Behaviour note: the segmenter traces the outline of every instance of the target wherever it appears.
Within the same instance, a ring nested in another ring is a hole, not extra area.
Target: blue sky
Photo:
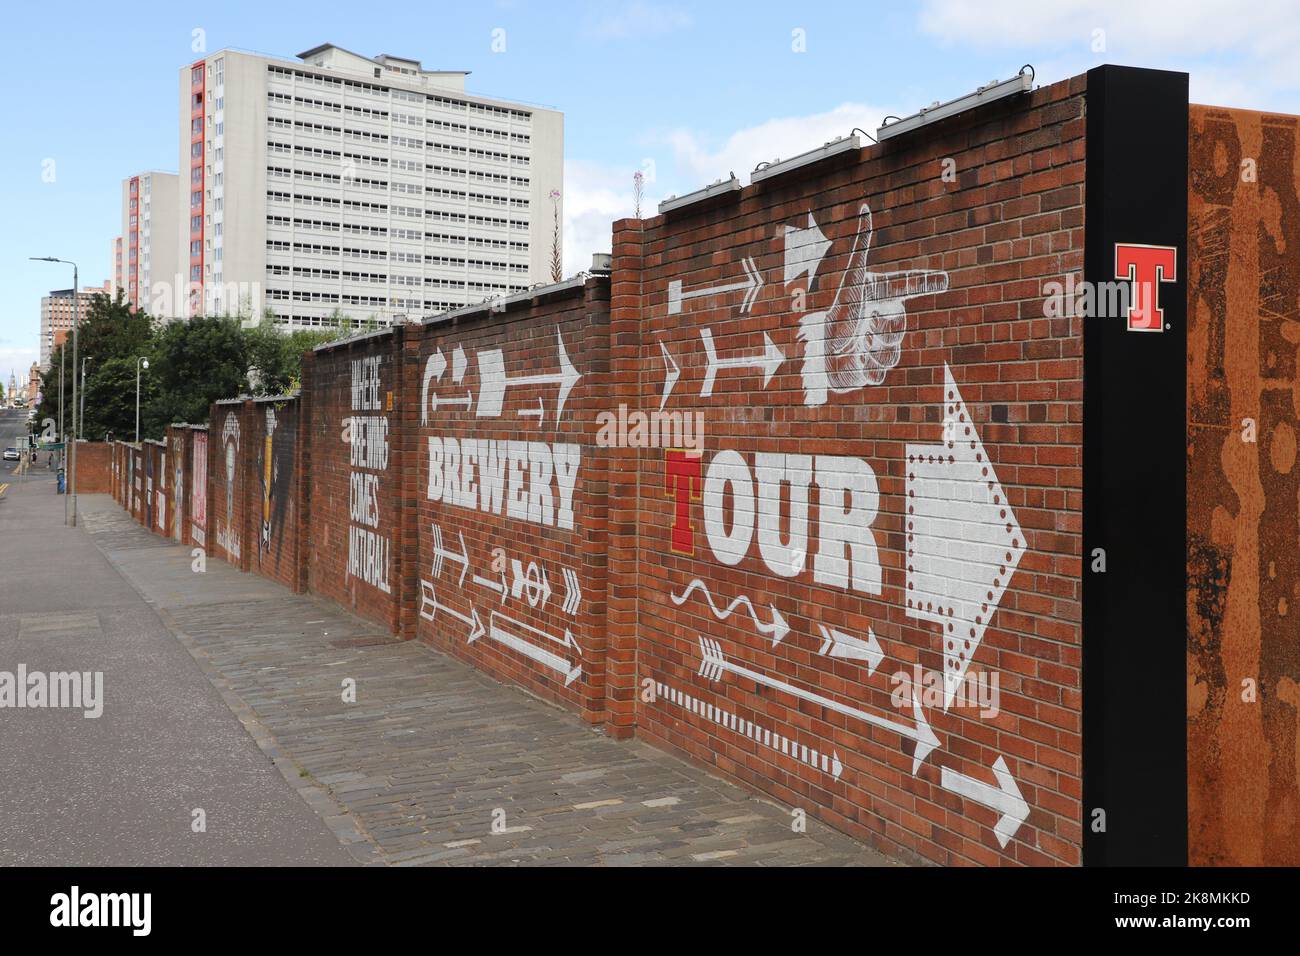
[[[72,283],[67,267],[27,262],[28,255],[52,255],[78,261],[83,286],[108,278],[110,243],[120,226],[120,180],[142,169],[175,170],[177,151],[177,69],[193,60],[194,30],[202,30],[208,52],[231,46],[286,57],[327,41],[367,55],[387,53],[419,59],[427,67],[471,70],[470,91],[557,107],[566,113],[565,271],[586,267],[592,252],[608,249],[608,222],[632,211],[632,172],[652,170],[644,207],[649,213],[663,196],[696,188],[734,170],[744,182],[756,162],[805,151],[858,125],[874,131],[881,117],[956,96],[1033,62],[1039,82],[1052,82],[1108,61],[1191,72],[1193,100],[1300,114],[1300,18],[1287,0],[1096,0],[919,0],[915,3],[830,2],[675,2],[659,0],[443,2],[395,0],[362,6],[233,1],[218,5],[59,3],[9,5],[0,46],[0,213],[0,379],[25,368],[37,356],[40,296]],[[504,30],[505,52],[492,52],[494,30]],[[50,159],[55,181],[43,180]]]

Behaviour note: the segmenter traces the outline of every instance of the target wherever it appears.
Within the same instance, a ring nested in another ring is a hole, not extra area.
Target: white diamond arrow
[[[1004,758],[999,755],[992,767],[997,783],[997,787],[941,766],[941,787],[991,809],[1001,815],[993,830],[1000,844],[1004,848],[1028,816],[1030,809],[1008,769]]]
[[[702,660],[699,675],[716,682],[727,671],[841,714],[896,733],[905,738],[913,740],[916,744],[913,756],[913,774],[915,775],[924,759],[940,744],[925,718],[918,698],[913,691],[914,726],[909,726],[856,708],[730,661],[725,658],[717,641],[699,637]]]
[[[557,325],[556,330],[559,372],[509,378],[506,373],[503,351],[499,349],[484,349],[477,352],[480,380],[480,388],[476,413],[478,417],[498,417],[501,412],[505,393],[508,387],[534,386],[555,384],[559,386],[556,402],[556,421],[562,417],[564,405],[571,390],[581,377],[570,361],[566,351],[563,338]]]
[[[785,361],[785,356],[769,337],[767,333],[763,333],[764,349],[761,354],[739,355],[719,359],[715,348],[711,329],[707,327],[701,330],[701,336],[706,353],[707,366],[700,394],[702,398],[712,396],[714,382],[717,372],[722,369],[737,368],[762,368],[764,373],[763,385],[765,389],[778,368]]]
[[[873,630],[869,627],[867,640],[865,641],[824,625],[818,625],[824,640],[818,654],[831,656],[829,657],[865,661],[869,675],[873,675],[884,656]]]
[[[1024,537],[949,368],[945,363],[944,442],[939,445],[908,445],[906,449],[906,616],[936,622],[944,628],[944,710],[949,707],[1025,549]]]
[[[813,215],[809,212],[807,229],[787,226],[783,228],[784,241],[784,281],[787,286],[802,274],[807,274],[810,286],[822,259],[831,245],[814,220]]]

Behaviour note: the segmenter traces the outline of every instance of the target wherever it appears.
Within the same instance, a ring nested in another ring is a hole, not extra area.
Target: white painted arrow
[[[435,579],[440,575],[444,562],[448,560],[462,565],[457,587],[463,587],[463,582],[468,569],[468,554],[462,533],[457,533],[461,544],[462,552],[459,554],[445,549],[441,529],[437,524],[432,524],[433,542],[433,551],[432,572]]]
[[[434,621],[439,610],[469,626],[470,630],[468,641],[471,643],[486,632],[472,603],[468,615],[463,614],[446,605],[439,604],[436,598],[436,594],[433,584],[427,580],[421,579],[421,606],[419,612],[421,618],[430,621]]]
[[[945,767],[941,767],[941,787],[991,809],[1001,815],[993,830],[1000,844],[1004,848],[1028,816],[1030,809],[1008,769],[1003,757],[999,755],[992,768],[998,783],[996,787]]]
[[[930,752],[939,746],[939,741],[926,721],[917,695],[913,690],[913,705],[916,725],[909,726],[849,706],[829,698],[727,660],[722,653],[719,642],[699,637],[702,660],[699,675],[716,682],[727,671],[841,714],[896,733],[915,742],[913,770],[914,775]]]
[[[520,633],[513,633],[497,623],[498,618],[518,631],[524,631],[565,647],[572,647],[581,657],[581,650],[567,628],[563,639],[555,637],[541,630],[495,611],[491,614],[488,636],[493,640],[518,652],[542,665],[564,675],[566,687],[581,675],[581,665],[577,663],[571,664],[563,657],[522,637]]]
[[[869,675],[873,675],[884,656],[873,630],[869,627],[867,640],[865,641],[824,625],[818,625],[824,639],[819,654],[837,658],[865,661]]]
[[[427,405],[435,414],[440,406],[462,407],[471,410],[473,403],[472,395],[468,390],[463,398],[441,398],[435,393],[430,398]]]
[[[746,278],[738,282],[703,288],[687,292],[683,290],[682,280],[670,280],[668,287],[668,314],[672,315],[681,313],[683,301],[688,299],[716,295],[745,289],[745,295],[742,301],[741,310],[744,314],[750,311],[764,284],[764,280],[752,257],[746,257],[740,262]]]
[[[559,372],[511,378],[506,375],[502,349],[484,349],[477,352],[480,377],[480,388],[476,415],[480,417],[496,417],[500,415],[506,390],[510,387],[549,385],[555,384],[559,386],[556,404],[556,421],[562,417],[564,405],[571,390],[581,377],[570,361],[565,348],[563,338],[557,325],[556,331]]]
[[[467,365],[467,359],[466,354],[462,346],[458,344],[453,352],[452,361],[452,371],[453,381],[457,383],[462,381]]]
[[[526,572],[520,559],[511,559],[513,582],[511,586],[511,596],[516,598],[525,593],[531,607],[545,606],[549,599],[551,591],[545,570],[531,561]]]
[[[700,394],[702,398],[711,396],[716,375],[719,370],[733,368],[762,368],[764,372],[764,388],[766,388],[777,369],[785,361],[785,356],[771,340],[767,333],[763,333],[764,349],[761,354],[732,356],[724,359],[718,358],[714,344],[711,329],[707,327],[701,330],[701,336],[706,352],[707,366]]]
[[[429,420],[429,391],[432,382],[440,380],[446,366],[446,361],[440,349],[435,349],[434,353],[427,358],[422,385],[421,418],[421,425],[427,425]]]
[[[518,410],[516,414],[520,417],[534,417],[538,418],[539,426],[544,418],[544,406],[542,398],[539,395],[536,409],[527,408]]]
[[[837,751],[826,754],[770,729],[748,720],[713,703],[693,697],[689,694],[662,682],[656,682],[659,699],[668,701],[681,707],[688,712],[715,723],[778,753],[787,754],[816,770],[830,774],[835,779],[839,779],[844,768]]]
[[[665,364],[665,376],[659,409],[663,409],[674,386],[680,375],[680,370],[664,343],[659,341]]]
[[[787,286],[802,274],[807,274],[809,287],[813,281],[817,270],[831,243],[820,230],[811,213],[808,214],[808,228],[783,227],[784,243],[784,281]]]
[[[944,710],[949,707],[1025,549],[1025,538],[987,455],[950,370],[945,362],[944,443],[939,445],[908,445],[906,449],[907,553],[906,557],[907,617],[938,622],[944,629]]]
[[[787,622],[774,605],[769,605],[772,617],[769,623],[760,620],[749,597],[745,595],[738,596],[724,609],[719,609],[704,582],[698,578],[691,581],[680,595],[670,593],[670,597],[677,606],[682,605],[689,597],[693,590],[698,589],[702,592],[714,616],[719,620],[726,620],[739,605],[745,607],[759,633],[771,634],[774,647],[790,632]]]
[[[499,581],[483,577],[477,574],[472,575],[472,581],[475,583],[499,593],[502,605],[506,603],[509,591],[505,572],[502,569]]]
[[[566,593],[562,605],[563,611],[571,616],[576,616],[580,610],[582,593],[578,576],[576,572],[568,567],[561,567],[565,581]]]

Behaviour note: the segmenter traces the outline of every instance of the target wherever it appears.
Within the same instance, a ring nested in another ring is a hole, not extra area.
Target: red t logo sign
[[[1159,306],[1158,283],[1176,281],[1176,247],[1118,243],[1115,247],[1115,278],[1130,280],[1130,303],[1127,318],[1127,330],[1132,331],[1164,331],[1164,312]]]
[[[671,532],[671,549],[675,554],[694,555],[693,532],[689,508],[690,501],[699,501],[701,496],[701,455],[692,455],[680,450],[670,450],[666,452],[665,471],[665,493],[675,499],[674,517]]]

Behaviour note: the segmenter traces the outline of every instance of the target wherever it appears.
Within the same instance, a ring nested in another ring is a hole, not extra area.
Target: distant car
[[[16,461],[20,460],[20,454],[16,447],[6,447],[3,453],[3,459],[6,461]]]

